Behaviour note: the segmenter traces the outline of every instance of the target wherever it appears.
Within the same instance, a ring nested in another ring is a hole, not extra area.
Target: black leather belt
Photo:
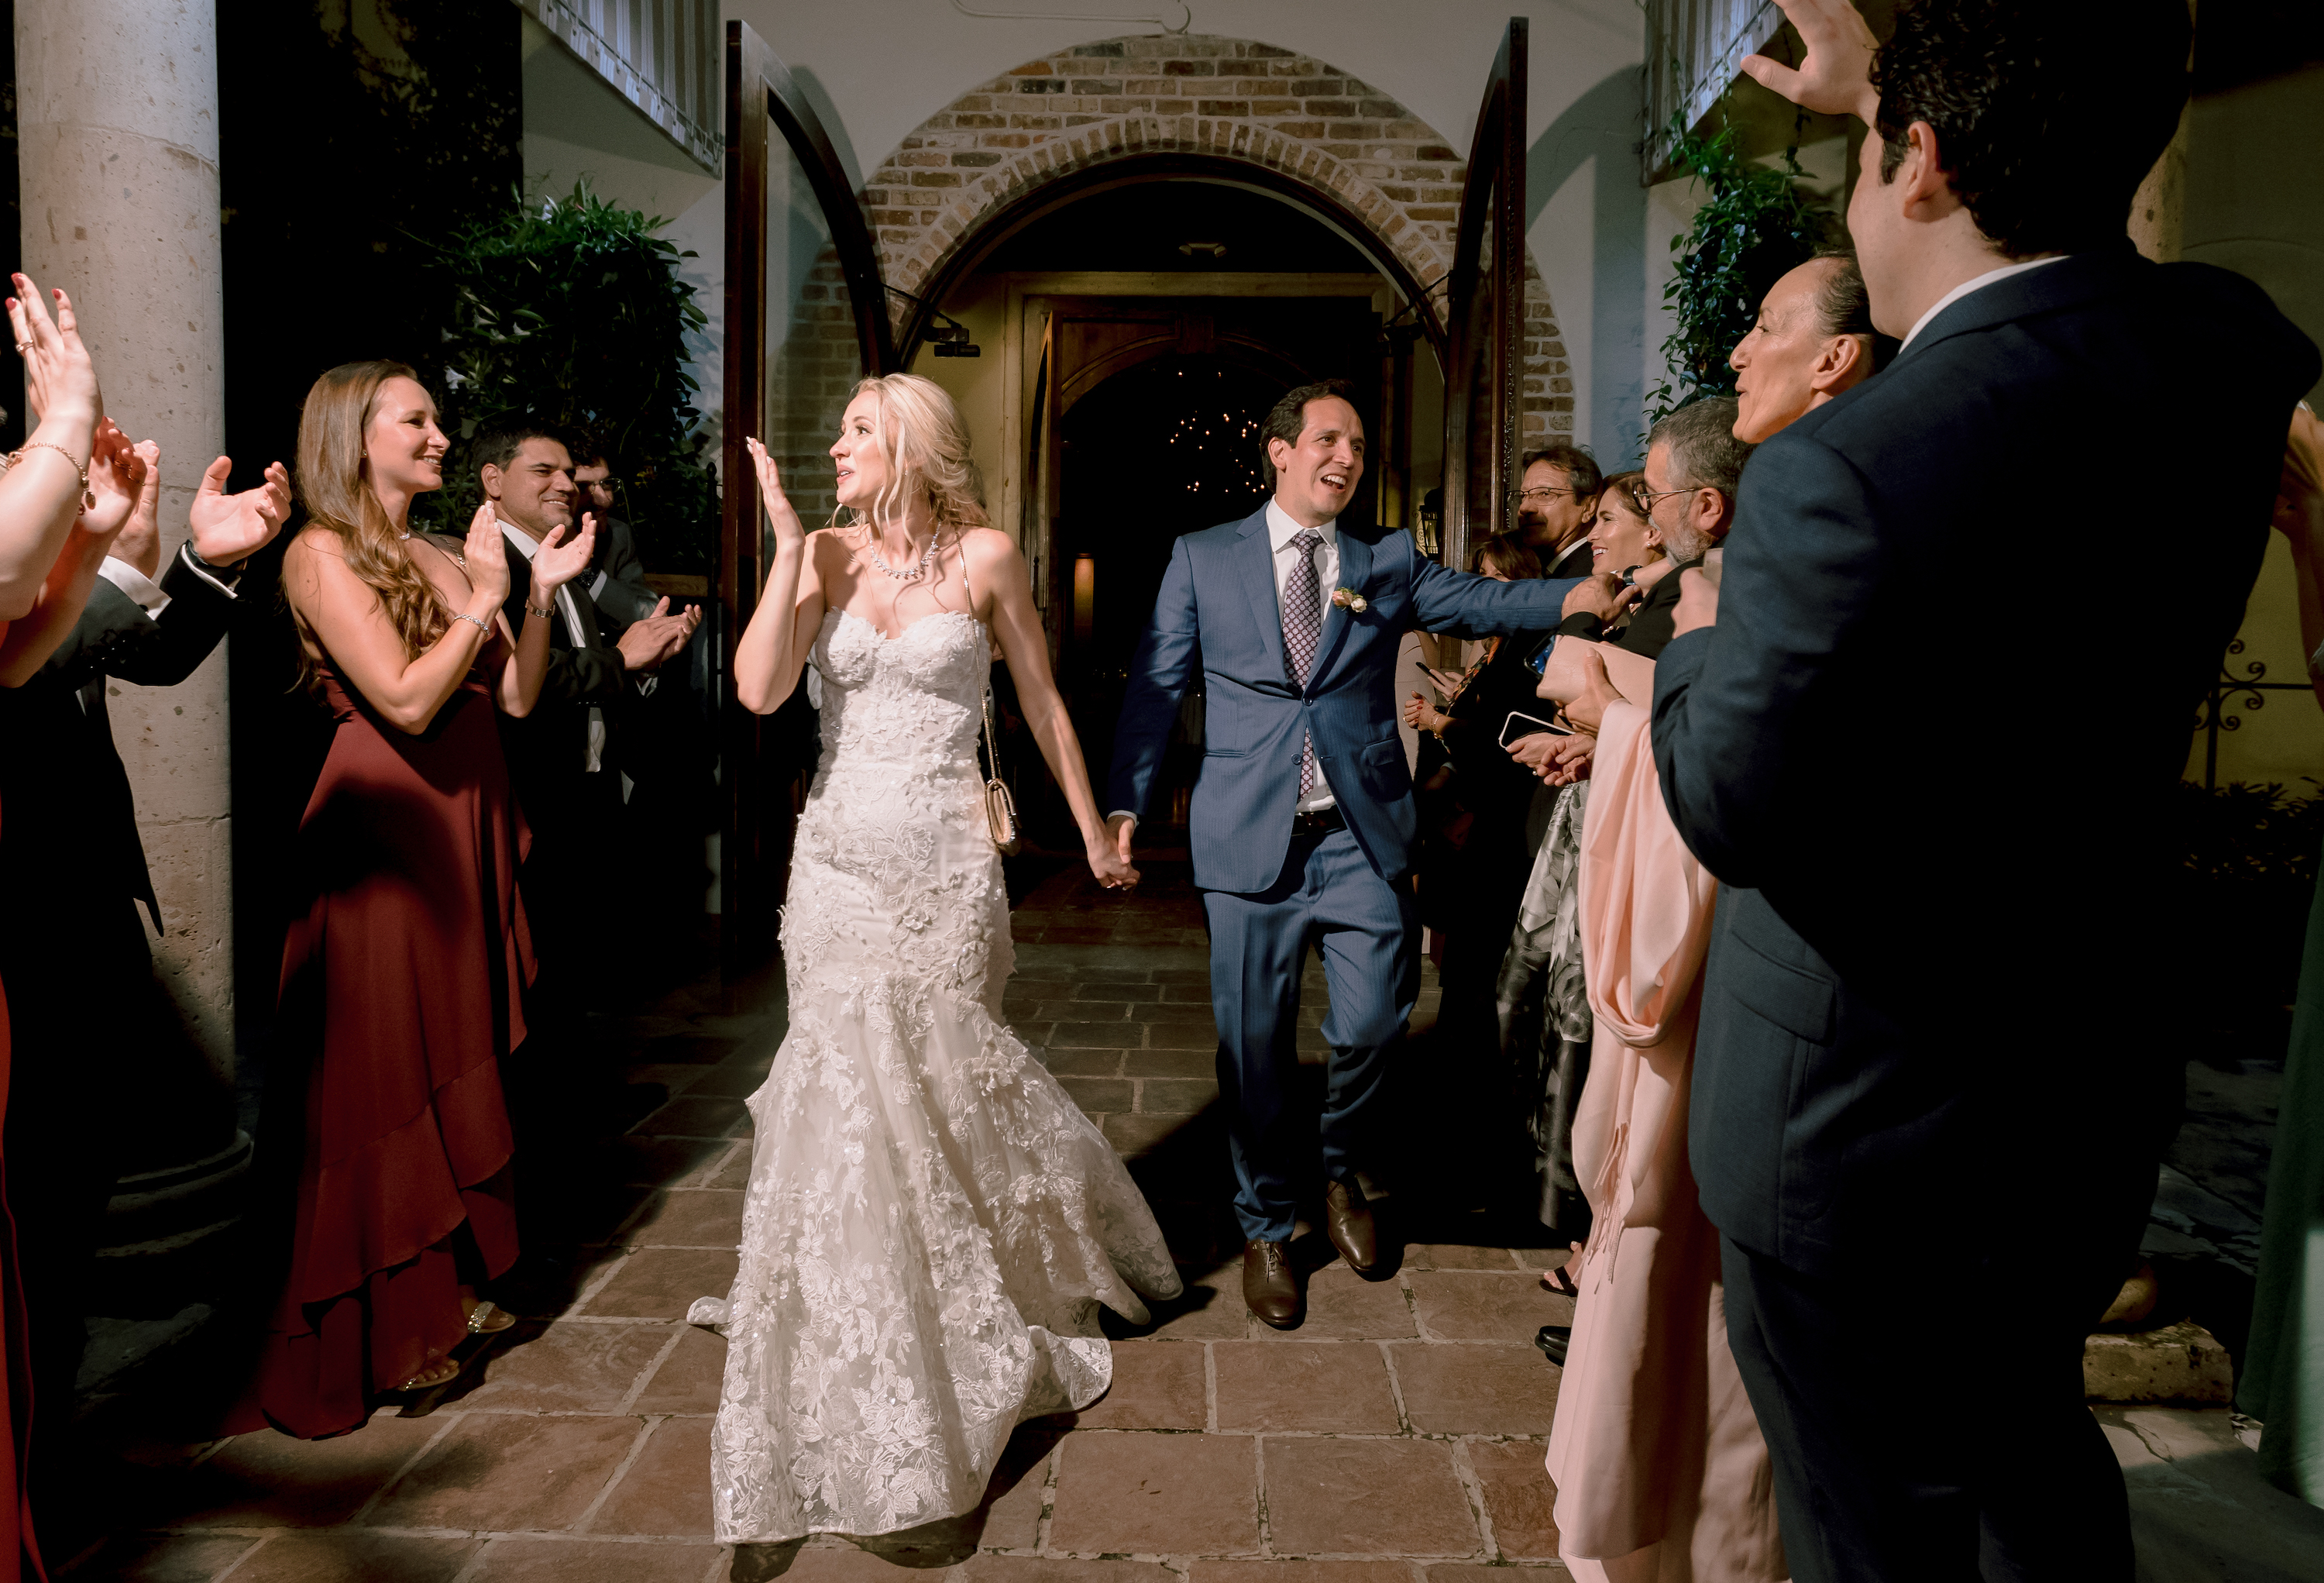
[[[1303,835],[1322,836],[1345,828],[1345,819],[1341,810],[1336,805],[1312,811],[1295,813],[1295,832]]]

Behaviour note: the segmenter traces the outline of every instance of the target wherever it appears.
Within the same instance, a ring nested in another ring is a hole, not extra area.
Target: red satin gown
[[[289,1273],[253,1387],[226,1425],[230,1433],[270,1424],[298,1438],[323,1438],[360,1428],[376,1401],[456,1346],[467,1333],[457,1289],[503,1273],[517,1256],[511,1176],[512,1139],[498,1062],[525,1037],[521,996],[534,967],[516,875],[529,837],[512,792],[488,687],[472,672],[420,736],[384,727],[326,664],[318,677],[337,732],[299,831],[296,863],[307,907],[285,938],[277,1064],[304,1066],[305,1131]]]

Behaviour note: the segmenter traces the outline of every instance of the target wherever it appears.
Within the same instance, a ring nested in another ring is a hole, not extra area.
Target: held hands
[[[1869,81],[1870,65],[1878,42],[1850,0],[1776,0],[1776,4],[1797,31],[1805,45],[1805,56],[1796,69],[1757,53],[1740,61],[1741,69],[1765,87],[1807,109],[1826,114],[1854,115],[1869,125],[1877,115],[1878,97]]]
[[[289,514],[291,493],[289,473],[279,461],[268,465],[262,486],[233,495],[223,492],[231,472],[231,458],[220,456],[206,469],[189,511],[190,543],[194,555],[208,566],[221,569],[235,565],[269,542],[281,530]]]
[[[545,606],[556,589],[567,584],[588,567],[595,551],[595,518],[593,514],[583,514],[578,535],[570,534],[566,528],[552,529],[535,552],[532,561],[531,588],[535,603]]]
[[[5,303],[13,338],[24,363],[28,405],[37,416],[84,417],[92,423],[102,412],[102,399],[93,362],[78,333],[77,319],[67,293],[59,289],[53,292],[58,310],[53,319],[36,283],[20,272],[11,276],[15,291]]]
[[[700,607],[689,606],[674,616],[669,614],[669,598],[662,597],[652,613],[626,627],[616,644],[627,671],[654,671],[684,650],[700,624]]]
[[[1126,816],[1117,815],[1108,819],[1105,834],[1087,846],[1092,870],[1103,888],[1127,890],[1134,888],[1140,875],[1130,861],[1135,820]]]
[[[145,467],[144,482],[125,525],[113,542],[107,553],[134,568],[150,580],[159,570],[160,542],[158,526],[159,449],[156,441],[138,441],[133,449]]]
[[[782,491],[777,466],[759,439],[747,437],[744,443],[753,463],[761,499],[770,524],[778,551],[804,546],[806,532],[798,516]]]

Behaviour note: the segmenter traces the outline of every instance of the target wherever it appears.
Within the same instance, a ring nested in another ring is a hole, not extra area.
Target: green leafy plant
[[[2278,783],[2254,785],[2239,782],[2212,790],[2181,782],[2173,814],[2185,884],[2175,910],[2185,938],[2180,952],[2183,967],[2204,989],[2207,1010],[2221,1026],[2250,1028],[2273,1023],[2294,996],[2309,912],[2318,882],[2319,851],[2324,851],[2324,800],[2311,779],[2304,797]]]
[[[696,256],[655,234],[667,221],[618,207],[593,194],[584,182],[567,197],[524,203],[430,247],[431,297],[441,305],[441,365],[422,374],[442,386],[444,427],[455,442],[444,491],[428,499],[440,531],[463,532],[480,497],[476,478],[466,464],[466,445],[482,428],[524,417],[589,433],[605,448],[619,513],[636,530],[641,559],[655,571],[706,572],[715,568],[718,504],[715,477],[701,458],[704,438],[685,339],[707,319],[678,273],[681,259]]]
[[[1678,324],[1661,348],[1666,366],[1664,381],[1651,393],[1649,423],[1700,398],[1734,393],[1735,381],[1726,358],[1756,321],[1759,302],[1777,278],[1813,255],[1837,227],[1835,216],[1797,184],[1805,172],[1796,159],[1796,147],[1785,149],[1781,169],[1761,165],[1741,154],[1739,127],[1730,124],[1704,138],[1675,117],[1668,130],[1673,167],[1701,183],[1709,194],[1685,233],[1671,239],[1677,268],[1663,292],[1665,305],[1674,311]]]

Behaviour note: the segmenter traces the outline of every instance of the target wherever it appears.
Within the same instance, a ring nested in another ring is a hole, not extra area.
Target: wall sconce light
[[[1085,642],[1093,635],[1094,615],[1094,556],[1084,553],[1075,556],[1073,571],[1073,614],[1074,634],[1076,643]]]

